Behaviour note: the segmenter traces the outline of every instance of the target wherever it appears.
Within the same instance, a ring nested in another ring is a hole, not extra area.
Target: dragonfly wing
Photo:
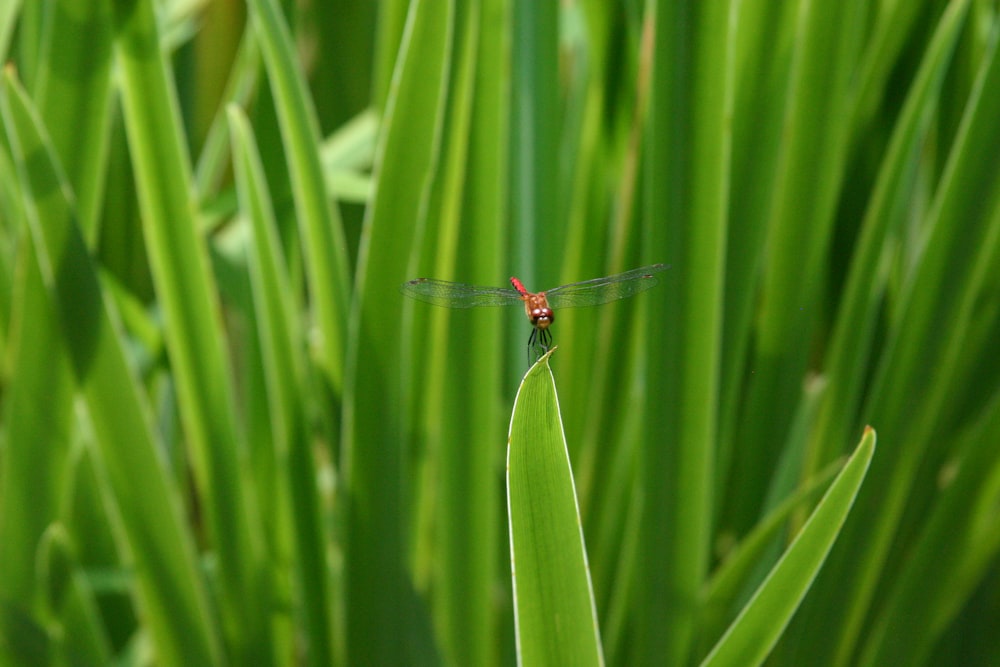
[[[545,293],[550,306],[556,308],[582,307],[598,305],[629,297],[654,287],[658,282],[657,274],[670,267],[664,264],[656,264],[631,270],[620,274],[574,283],[549,290]]]
[[[447,281],[424,278],[407,281],[399,289],[404,295],[417,300],[435,305],[454,308],[466,308],[507,305],[521,302],[521,296],[511,288],[482,287]]]

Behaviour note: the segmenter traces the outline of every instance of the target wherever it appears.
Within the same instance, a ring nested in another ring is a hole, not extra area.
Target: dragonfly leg
[[[533,328],[528,343],[528,357],[529,367],[533,362],[533,356],[535,362],[550,349],[552,340],[551,332],[546,329]]]
[[[547,329],[543,329],[539,331],[538,339],[541,347],[544,352],[548,352],[551,346],[552,338],[551,332]]]
[[[532,353],[537,343],[538,333],[539,330],[537,328],[533,328],[529,338],[527,349],[527,355],[528,365],[531,366],[533,362],[532,361]],[[535,359],[537,362],[538,355],[535,355]]]

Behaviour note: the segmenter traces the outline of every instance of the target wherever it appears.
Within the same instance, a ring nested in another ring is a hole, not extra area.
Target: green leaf
[[[726,614],[735,609],[739,594],[745,588],[749,588],[747,583],[775,540],[781,536],[792,514],[807,502],[811,502],[830,482],[842,466],[841,462],[834,462],[810,480],[758,522],[754,529],[740,543],[713,574],[704,591],[703,618],[702,625],[703,631],[709,640],[722,633],[726,619]],[[769,564],[774,560],[764,561]]]
[[[511,549],[511,565],[515,596],[515,612],[519,665],[601,665],[603,661],[595,607],[576,495],[554,379],[548,363],[554,348],[528,370],[519,388],[510,425],[507,475]]]
[[[414,664],[422,661],[437,662],[429,625],[411,587],[403,551],[409,539],[406,510],[413,470],[408,465],[408,430],[405,422],[402,354],[404,321],[399,286],[408,279],[407,266],[414,242],[420,239],[438,159],[452,49],[454,7],[452,2],[422,0],[411,3],[375,156],[374,191],[361,231],[355,299],[351,311],[344,395],[343,475],[350,492],[346,505],[345,584],[347,615],[347,653],[350,664]],[[416,630],[397,641],[385,642],[386,628],[408,626]]]
[[[7,69],[0,92],[0,117],[17,164],[26,217],[48,298],[60,315],[62,331],[76,380],[86,404],[89,425],[106,474],[108,496],[114,499],[121,522],[121,534],[134,574],[136,602],[148,629],[157,660],[165,665],[218,664],[222,651],[197,563],[194,542],[182,521],[180,494],[166,468],[161,448],[153,434],[151,417],[126,356],[116,317],[100,288],[97,274],[66,195],[67,189],[55,163],[54,151],[41,136],[37,116],[32,112],[24,92]]]
[[[110,6],[108,0],[81,3],[74,0],[60,0],[48,3],[52,6],[52,19],[46,22],[38,79],[33,87],[35,100],[43,117],[75,195],[82,228],[89,245],[93,246],[99,229],[97,219],[104,191],[112,93],[110,23]]]
[[[733,35],[738,23],[726,0],[693,3],[662,3],[655,12],[655,40],[650,87],[649,123],[644,138],[646,206],[643,244],[657,249],[656,261],[669,261],[680,279],[667,280],[664,291],[651,303],[648,335],[648,388],[645,394],[647,417],[643,434],[639,470],[643,501],[642,536],[634,584],[639,606],[650,612],[636,617],[637,636],[631,661],[644,664],[682,664],[689,661],[696,633],[698,596],[710,563],[715,444],[718,434],[716,402],[719,390],[725,273],[725,242],[729,208],[730,128],[733,99]]]
[[[296,209],[318,335],[317,344],[319,363],[335,393],[339,393],[342,387],[349,291],[347,248],[340,219],[327,194],[318,146],[322,143],[319,126],[306,83],[296,60],[295,49],[289,29],[275,0],[254,0],[248,3],[253,24],[272,87]]]
[[[294,526],[295,560],[299,594],[302,598],[307,630],[305,636],[307,661],[314,664],[332,664],[332,647],[329,588],[325,571],[326,532],[320,518],[319,503],[303,396],[305,373],[302,345],[303,338],[288,295],[291,291],[263,169],[250,126],[244,115],[232,105],[229,112],[234,168],[242,209],[249,216],[253,229],[248,261],[266,386],[265,390],[277,467],[277,495],[283,502],[277,521],[279,526]]]
[[[868,427],[859,445],[793,542],[737,618],[702,663],[702,667],[745,666],[761,664],[775,644],[808,590],[838,535],[864,479],[874,452],[876,432]]]
[[[119,69],[122,111],[134,173],[146,247],[158,302],[164,313],[166,342],[177,393],[177,401],[196,480],[218,558],[219,603],[225,634],[236,662],[267,661],[272,657],[269,609],[272,570],[263,563],[263,541],[258,530],[251,529],[253,486],[244,484],[230,363],[226,356],[226,337],[221,318],[219,297],[197,213],[192,175],[174,82],[161,47],[154,7],[150,0],[114,1],[115,58]]]

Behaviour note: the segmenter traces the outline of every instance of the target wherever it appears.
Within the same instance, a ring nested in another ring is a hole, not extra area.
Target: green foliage
[[[520,664],[532,665],[565,663],[577,665],[603,665],[592,590],[571,467],[560,417],[554,379],[549,363],[550,351],[528,371],[519,388],[512,416],[508,447],[507,480],[508,507],[518,655]]]
[[[315,3],[201,3],[140,0],[0,2],[0,308],[0,664],[561,664],[997,664],[1000,462],[1000,142],[1000,14],[989,0],[933,2],[507,2],[503,0]],[[500,287],[514,274],[536,289],[656,263],[670,264],[655,288],[623,303],[559,311],[552,332],[560,348],[523,377],[528,326],[517,309],[447,310],[403,299],[398,285],[418,275]]]

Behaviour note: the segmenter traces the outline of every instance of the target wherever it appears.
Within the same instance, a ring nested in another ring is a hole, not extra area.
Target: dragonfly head
[[[530,312],[529,317],[532,323],[536,328],[544,330],[548,328],[554,320],[554,315],[551,309],[546,307],[534,309]]]
[[[530,294],[525,298],[525,309],[526,315],[533,326],[538,329],[545,330],[551,325],[554,320],[554,314],[552,310],[548,305],[544,293]]]

